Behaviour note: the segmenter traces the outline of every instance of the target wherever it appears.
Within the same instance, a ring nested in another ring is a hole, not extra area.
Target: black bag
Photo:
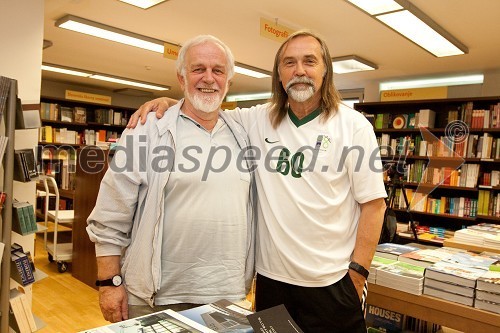
[[[381,234],[379,240],[379,244],[384,243],[393,242],[397,242],[397,221],[395,212],[391,208],[387,207],[384,214],[384,219],[382,227]]]

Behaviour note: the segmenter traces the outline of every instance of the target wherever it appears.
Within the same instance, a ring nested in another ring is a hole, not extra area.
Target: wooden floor
[[[58,273],[56,263],[49,263],[43,242],[43,237],[37,236],[36,241],[36,247],[34,259],[36,268],[48,274],[48,277],[33,284],[33,313],[47,325],[37,332],[44,333],[60,333],[78,332],[83,330],[108,324],[103,318],[98,305],[98,292],[92,288],[72,277],[70,270],[71,270],[71,265],[66,273]]]

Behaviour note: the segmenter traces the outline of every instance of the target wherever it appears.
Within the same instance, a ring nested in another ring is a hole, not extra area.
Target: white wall
[[[38,104],[40,97],[41,73],[43,34],[44,0],[0,0],[0,39],[1,43],[0,62],[0,75],[18,80],[18,96],[24,104]],[[15,143],[15,149],[32,148],[37,144],[38,130],[22,130],[16,132]],[[14,188],[14,199],[35,203],[35,183],[29,183],[23,184],[15,181]],[[33,236],[18,236],[13,233],[12,242],[19,242],[25,250],[34,253],[34,247]],[[27,295],[31,298],[31,287],[25,288]]]

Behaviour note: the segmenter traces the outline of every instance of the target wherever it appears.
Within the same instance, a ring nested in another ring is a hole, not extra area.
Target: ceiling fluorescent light
[[[59,73],[84,77],[122,84],[132,86],[149,89],[163,91],[170,90],[170,87],[132,80],[106,74],[98,73],[71,68],[57,65],[47,64],[42,64],[42,70],[57,72]]]
[[[339,74],[355,72],[360,71],[365,71],[374,70],[378,68],[378,66],[360,57],[353,55],[348,56],[336,57],[332,58],[333,72]]]
[[[167,0],[119,0],[125,3],[127,3],[143,9],[147,9],[158,4],[163,2]]]
[[[265,100],[270,99],[272,95],[270,91],[267,93],[245,94],[235,95],[229,95],[226,97],[226,101],[229,102],[247,101],[258,100]]]
[[[163,41],[133,33],[128,31],[113,27],[85,19],[71,15],[67,15],[54,22],[56,26],[66,29],[109,40],[137,47],[160,53],[164,53],[164,43]]]
[[[168,87],[164,87],[137,81],[132,81],[128,79],[121,78],[109,76],[107,75],[98,74],[94,74],[90,76],[90,78],[111,82],[143,88],[162,91],[171,89]]]
[[[392,0],[376,0],[378,1],[370,0],[346,0],[349,2],[365,11],[371,15],[376,15],[382,13],[386,13],[391,11],[404,9],[399,4]]]
[[[258,68],[236,62],[235,63],[235,72],[241,74],[249,76],[256,78],[263,78],[270,77],[272,73]]]
[[[411,41],[437,57],[441,57],[465,54],[468,53],[468,48],[459,41],[424,13],[407,0],[385,0],[387,7],[382,6],[378,7],[373,4],[375,2],[380,3],[380,1],[345,0],[385,24]]]
[[[41,68],[43,70],[61,73],[71,75],[84,77],[88,77],[92,74],[91,73],[85,72],[79,70],[75,70],[58,66],[57,67],[53,65],[46,64],[42,64]]]
[[[446,86],[466,85],[471,84],[482,84],[484,81],[484,74],[478,74],[476,75],[469,75],[450,77],[435,78],[421,79],[400,81],[386,82],[380,84],[380,91],[402,89],[431,87]]]

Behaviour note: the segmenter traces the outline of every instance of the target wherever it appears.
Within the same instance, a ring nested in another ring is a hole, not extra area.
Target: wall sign
[[[447,98],[448,92],[448,87],[445,86],[441,87],[419,88],[408,89],[390,90],[380,91],[380,101],[396,101],[413,100],[436,99]]]
[[[87,102],[102,104],[107,105],[111,105],[111,96],[108,96],[95,94],[83,92],[74,91],[70,90],[66,90],[65,93],[65,98],[69,100],[73,100]]]

